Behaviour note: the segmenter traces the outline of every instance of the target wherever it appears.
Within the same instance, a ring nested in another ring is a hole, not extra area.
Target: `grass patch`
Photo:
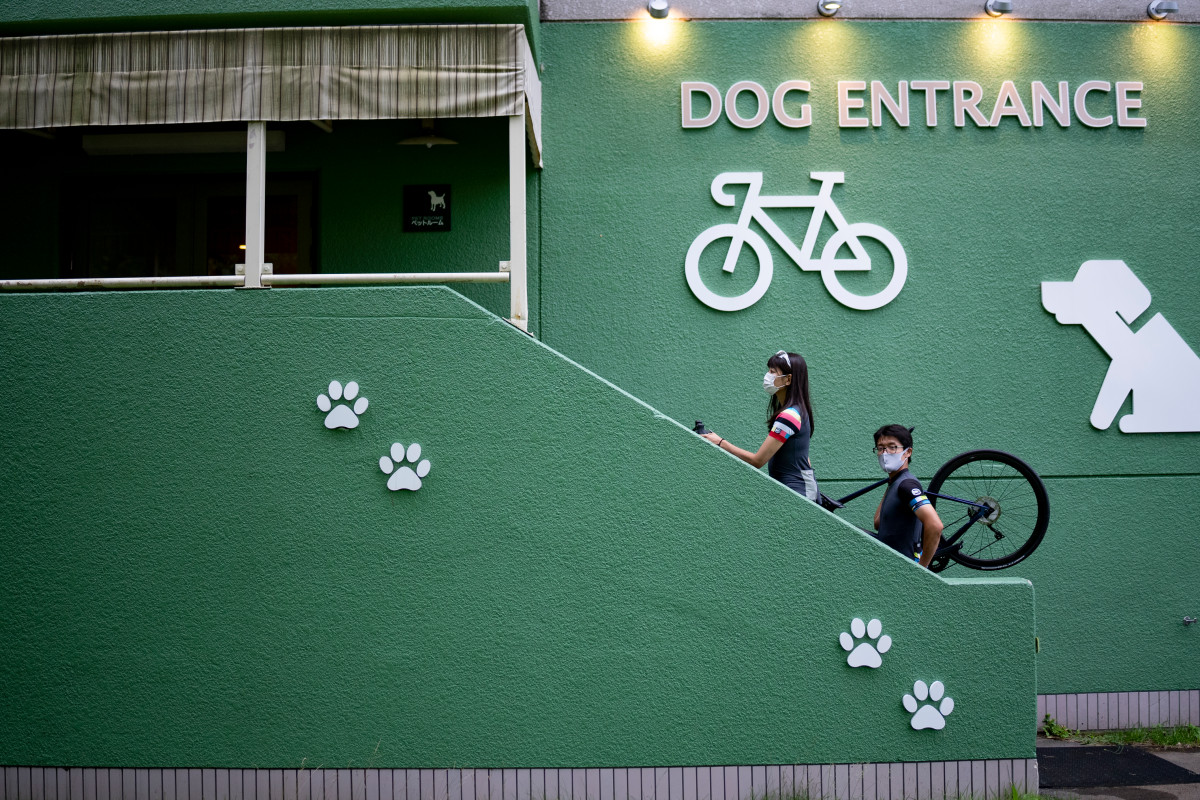
[[[1048,738],[1076,741],[1085,744],[1136,745],[1151,747],[1170,748],[1200,748],[1200,727],[1189,725],[1166,727],[1161,725],[1150,728],[1137,728],[1124,730],[1094,731],[1072,730],[1058,723],[1054,718],[1047,714],[1043,721],[1043,734]]]

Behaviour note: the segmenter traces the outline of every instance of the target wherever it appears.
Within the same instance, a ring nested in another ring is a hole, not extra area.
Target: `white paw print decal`
[[[390,455],[381,457],[379,463],[381,470],[391,476],[387,482],[387,486],[391,491],[406,490],[416,491],[422,487],[422,479],[430,472],[431,464],[427,458],[417,462],[421,455],[421,446],[415,442],[407,447],[397,442],[391,446]],[[416,463],[415,470],[407,464]]]
[[[954,709],[955,705],[953,699],[947,696],[943,697],[946,689],[940,680],[927,687],[924,681],[919,680],[914,683],[913,694],[905,694],[902,701],[904,707],[912,716],[911,727],[916,730],[927,729],[940,730],[945,727],[945,719]],[[924,703],[927,698],[931,703]]]
[[[846,661],[850,667],[861,667],[878,668],[882,665],[881,655],[889,650],[892,644],[891,636],[886,635],[880,636],[882,628],[880,619],[872,619],[866,625],[861,618],[854,618],[850,626],[852,634],[843,632],[839,638],[842,649],[850,653]],[[868,639],[855,645],[855,639],[863,639],[865,634]]]
[[[331,429],[341,428],[350,429],[356,428],[359,423],[359,416],[364,413],[368,406],[368,400],[364,397],[358,397],[352,408],[345,403],[337,402],[343,399],[348,402],[353,400],[358,396],[359,386],[356,382],[352,381],[347,384],[343,390],[342,384],[335,380],[330,383],[328,389],[328,396],[323,393],[318,396],[317,401],[318,408],[323,412],[327,412],[324,423],[326,428]]]

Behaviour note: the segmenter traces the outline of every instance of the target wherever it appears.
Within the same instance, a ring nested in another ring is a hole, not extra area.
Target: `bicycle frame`
[[[952,534],[948,535],[943,531],[942,539],[943,543],[935,553],[935,557],[944,555],[957,550],[961,548],[960,541],[968,529],[979,520],[991,513],[992,509],[987,505],[953,496],[925,491],[926,495],[972,507],[973,511],[965,524]],[[837,500],[838,504],[844,505],[850,501],[867,493],[887,483],[889,479],[884,478]]]
[[[738,227],[740,231],[749,230],[751,220],[756,221],[803,271],[818,271],[831,267],[830,263],[823,259],[812,259],[812,255],[823,220],[827,215],[839,232],[849,224],[832,199],[833,186],[844,182],[844,172],[810,172],[810,178],[821,183],[818,194],[805,196],[769,196],[761,194],[763,179],[762,173],[724,173],[715,178],[711,187],[712,196],[719,205],[736,207],[736,196],[725,191],[727,185],[748,185],[749,189],[739,216]],[[769,208],[814,208],[801,245],[798,249],[794,242],[763,210]],[[846,242],[854,257],[850,259],[831,259],[838,270],[857,271],[870,271],[871,265],[870,258],[856,237],[849,237]],[[723,267],[724,272],[734,272],[745,238],[739,235],[732,242]]]

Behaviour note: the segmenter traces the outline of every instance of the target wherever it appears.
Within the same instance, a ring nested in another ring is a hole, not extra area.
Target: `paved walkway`
[[[1040,795],[1067,799],[1112,800],[1200,800],[1200,750],[1174,751],[1128,747],[1121,748],[1110,745],[1088,745],[1039,737],[1037,743],[1039,754],[1039,770],[1043,775],[1043,786]],[[1167,764],[1160,764],[1164,773],[1174,772],[1172,765],[1196,776],[1195,782],[1171,783],[1158,783],[1139,779],[1139,775],[1146,775],[1146,770],[1138,769],[1136,774],[1125,775],[1126,780],[1107,780],[1101,770],[1116,765],[1119,771],[1122,757],[1129,763],[1150,766],[1153,773],[1154,759],[1163,759]],[[1063,761],[1072,762],[1078,771],[1067,773],[1078,775],[1079,786],[1045,786],[1052,758],[1057,764]],[[1098,780],[1119,785],[1094,786]],[[1056,749],[1063,749],[1062,754],[1054,753]]]

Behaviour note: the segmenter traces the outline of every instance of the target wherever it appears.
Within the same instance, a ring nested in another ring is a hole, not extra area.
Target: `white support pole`
[[[248,122],[247,137],[246,204],[245,263],[238,266],[241,274],[244,270],[245,280],[243,288],[264,288],[261,277],[264,270],[269,271],[270,265],[264,264],[265,235],[265,186],[266,130],[265,121]]]
[[[510,276],[510,323],[528,332],[527,255],[526,181],[526,125],[524,108],[522,102],[522,113],[509,117],[508,140],[509,208],[510,253],[508,264]]]

